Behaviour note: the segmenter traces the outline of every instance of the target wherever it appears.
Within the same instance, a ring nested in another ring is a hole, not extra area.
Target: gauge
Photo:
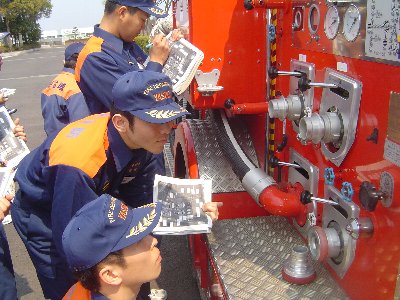
[[[315,34],[317,31],[319,27],[320,23],[320,11],[317,5],[316,4],[312,4],[310,8],[308,18],[308,26],[311,34]]]
[[[350,5],[347,9],[344,15],[343,22],[343,33],[345,38],[350,42],[355,40],[359,34],[360,33],[361,21],[361,17],[359,9],[354,5]]]
[[[297,9],[294,13],[294,20],[293,24],[294,29],[299,30],[304,26],[302,26],[303,20],[302,20],[303,18],[302,11],[298,10]]]
[[[330,6],[327,11],[326,14],[324,22],[324,30],[326,35],[328,39],[334,39],[336,36],[339,30],[339,23],[340,19],[339,18],[339,14],[337,8],[334,6]]]

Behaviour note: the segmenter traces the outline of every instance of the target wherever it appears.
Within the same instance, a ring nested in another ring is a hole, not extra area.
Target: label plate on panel
[[[391,92],[390,99],[389,110],[388,119],[388,123],[387,136],[393,141],[399,144],[400,144],[400,95],[399,93]]]
[[[385,140],[384,151],[384,158],[387,160],[400,167],[400,145],[388,139]]]
[[[367,5],[366,35],[365,42],[365,55],[368,57],[383,59],[398,62],[400,63],[398,35],[397,29],[400,16],[400,1],[392,0],[368,0]]]

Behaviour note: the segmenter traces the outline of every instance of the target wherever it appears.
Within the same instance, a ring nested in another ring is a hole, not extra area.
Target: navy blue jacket
[[[49,86],[42,91],[41,98],[41,103],[42,113],[44,120],[44,129],[47,135],[58,132],[58,131],[71,122],[78,120],[90,115],[89,109],[87,105],[84,97],[75,80],[74,69],[68,68],[64,68],[62,72],[56,77],[52,81]]]
[[[103,30],[97,24],[94,28],[94,34],[88,41],[79,55],[75,71],[75,77],[82,92],[85,96],[87,103],[92,114],[105,112],[109,112],[112,102],[112,97],[111,92],[114,84],[118,78],[128,72],[143,69],[147,56],[139,46],[135,42],[128,43]],[[148,62],[146,69],[158,72],[162,71],[162,65],[155,62]]]
[[[65,262],[62,248],[61,237],[66,226],[75,213],[85,204],[96,199],[103,194],[109,194],[125,202],[132,207],[137,207],[152,202],[154,177],[157,169],[156,156],[143,149],[131,150],[125,144],[109,119],[109,113],[93,115],[65,126],[57,135],[49,136],[44,143],[25,157],[20,164],[15,177],[20,189],[14,200],[15,206],[31,214],[28,240],[30,254],[35,253],[35,258],[45,265],[50,265],[59,259],[59,263]]]

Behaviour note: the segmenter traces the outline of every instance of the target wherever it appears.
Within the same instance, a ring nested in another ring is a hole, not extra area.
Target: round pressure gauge
[[[361,21],[361,17],[359,9],[354,5],[350,5],[347,9],[344,15],[343,22],[343,33],[346,40],[350,42],[355,40],[359,34],[360,33]]]
[[[319,8],[316,4],[312,4],[314,5],[311,5],[308,16],[308,25],[310,33],[313,34],[317,33],[320,23],[320,12]]]
[[[340,20],[338,11],[336,7],[334,6],[330,6],[327,11],[325,16],[324,25],[324,30],[326,35],[328,39],[334,39],[336,36],[339,30],[339,24]]]
[[[303,18],[302,11],[298,10],[294,12],[294,20],[293,25],[294,29],[300,29],[302,26],[303,22]]]

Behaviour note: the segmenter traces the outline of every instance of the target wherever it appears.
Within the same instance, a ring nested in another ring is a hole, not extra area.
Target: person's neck
[[[140,149],[140,147],[134,143],[130,137],[128,137],[128,135],[124,133],[120,133],[122,132],[119,133],[121,138],[127,146],[129,149],[133,150]]]
[[[117,20],[113,19],[112,16],[103,16],[103,17],[99,25],[99,28],[121,39],[118,29]]]
[[[109,286],[101,287],[99,292],[109,299],[110,300],[136,300],[138,294],[140,290],[140,285],[132,287],[122,286]]]

